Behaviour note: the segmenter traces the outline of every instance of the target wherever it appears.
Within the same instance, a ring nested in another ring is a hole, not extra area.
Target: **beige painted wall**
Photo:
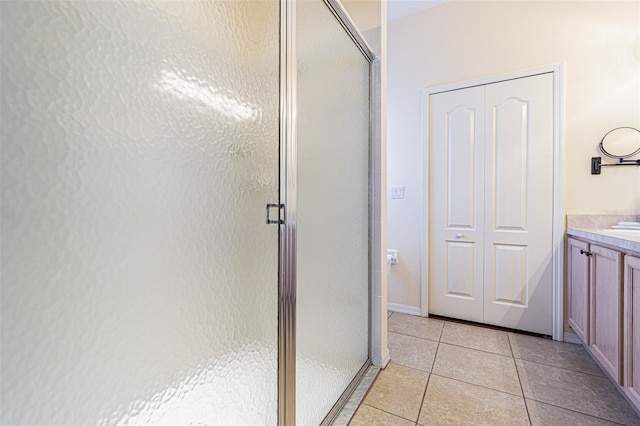
[[[619,126],[640,127],[640,1],[542,1],[534,2],[512,1],[455,1],[388,23],[388,186],[405,185],[405,199],[388,201],[388,247],[399,250],[399,264],[394,266],[389,277],[389,302],[416,308],[420,306],[420,245],[421,119],[421,88],[557,63],[564,64],[564,158],[565,213],[640,214],[640,167],[605,168],[600,176],[590,176],[590,157],[599,155],[597,144],[606,131]]]
[[[364,33],[364,32],[381,26],[382,5],[383,1],[381,0],[340,0],[343,6],[355,23],[360,31]]]

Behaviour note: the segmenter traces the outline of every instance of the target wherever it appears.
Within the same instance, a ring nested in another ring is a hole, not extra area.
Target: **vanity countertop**
[[[640,231],[608,228],[579,228],[575,227],[566,229],[568,235],[590,240],[594,242],[600,243],[615,247],[621,251],[633,254],[640,254]]]

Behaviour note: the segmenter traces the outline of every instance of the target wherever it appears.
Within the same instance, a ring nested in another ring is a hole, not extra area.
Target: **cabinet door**
[[[592,254],[590,272],[590,349],[601,365],[618,383],[622,384],[621,370],[622,362],[622,278],[621,270],[622,262],[622,254],[596,245],[591,245],[590,250]]]
[[[624,294],[625,298],[624,335],[625,339],[624,358],[625,379],[624,388],[625,392],[636,407],[640,408],[640,258],[629,256],[625,256],[624,269]]]
[[[568,242],[568,297],[567,306],[568,314],[567,316],[568,322],[578,336],[585,344],[589,344],[589,268],[589,259],[586,254],[589,250],[589,244],[569,237]]]

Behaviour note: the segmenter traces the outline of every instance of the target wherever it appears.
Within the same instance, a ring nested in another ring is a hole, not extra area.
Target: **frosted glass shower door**
[[[298,425],[318,425],[368,359],[369,289],[369,215],[369,62],[322,0],[298,1],[297,10],[297,228],[297,296],[296,417]]]
[[[1,177],[2,237],[1,360],[2,370],[0,423],[7,425],[208,424],[278,424],[278,226],[265,224],[265,204],[279,202],[279,1],[1,1]]]

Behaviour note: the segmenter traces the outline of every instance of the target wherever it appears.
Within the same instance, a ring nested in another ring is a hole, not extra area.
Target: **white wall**
[[[640,127],[640,1],[503,2],[485,1],[456,1],[388,23],[388,186],[405,185],[405,200],[388,200],[388,247],[399,250],[399,265],[393,266],[389,279],[389,303],[420,307],[420,227],[421,141],[421,88],[563,62],[565,74],[564,87],[565,213],[620,214],[640,213],[640,167],[605,168],[600,176],[590,176],[590,157],[599,155],[597,144],[606,131],[619,126]]]

